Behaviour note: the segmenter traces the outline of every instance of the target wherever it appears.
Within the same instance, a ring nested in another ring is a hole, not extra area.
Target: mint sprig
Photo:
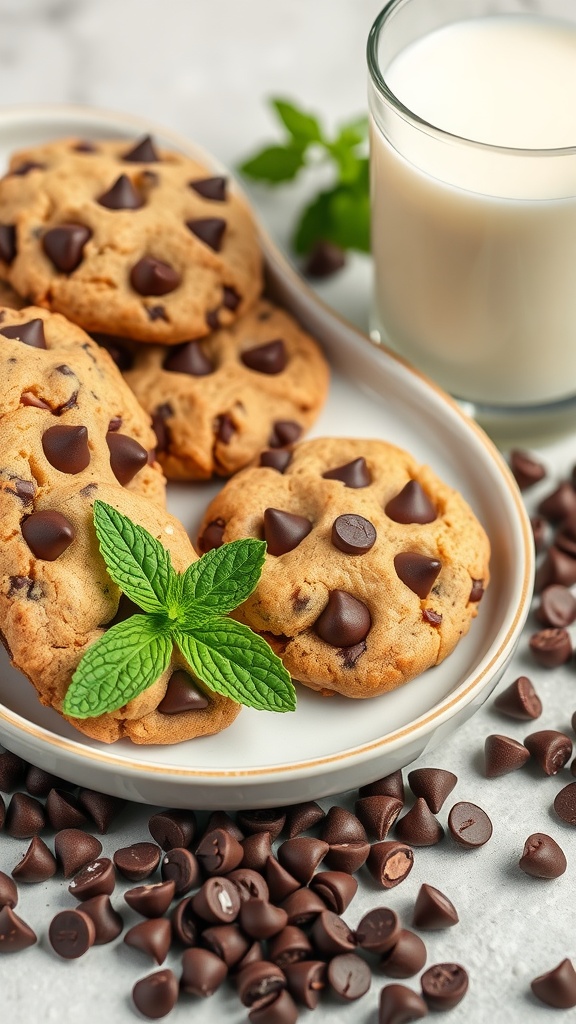
[[[112,580],[145,614],[138,614],[112,627],[88,649],[77,667],[63,702],[63,713],[82,720],[119,709],[154,683],[167,669],[175,644],[198,680],[209,689],[255,709],[284,712],[296,709],[295,691],[288,672],[266,642],[246,626],[225,617],[252,593],[260,577],[265,555],[265,543],[251,538],[232,542],[205,554],[182,574],[174,571],[168,551],[151,534],[103,501],[94,502],[94,524],[101,552]]]
[[[368,162],[366,147],[368,122],[366,117],[356,118],[341,125],[334,138],[329,137],[315,116],[298,108],[295,104],[278,98],[270,100],[271,106],[281,123],[286,135],[283,143],[267,146],[241,164],[239,169],[246,177],[273,185],[291,181],[303,170],[330,165],[334,179],[331,187],[320,192],[300,213],[293,236],[293,245],[297,253],[306,254],[320,241],[330,242],[345,250],[351,249],[370,252],[370,224]]]

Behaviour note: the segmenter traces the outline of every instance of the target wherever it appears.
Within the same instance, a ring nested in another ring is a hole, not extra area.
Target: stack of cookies
[[[109,580],[93,534],[92,503],[97,496],[117,507],[163,542],[180,571],[197,557],[182,528],[165,510],[165,478],[192,481],[234,476],[206,512],[198,544],[201,553],[243,536],[267,540],[266,562],[259,586],[235,616],[267,639],[295,678],[318,691],[362,698],[390,690],[446,657],[468,628],[488,581],[489,541],[463,498],[401,450],[383,442],[334,439],[298,443],[319,413],[327,393],[329,368],[317,344],[288,313],[263,296],[262,255],[252,214],[232,184],[184,155],[159,149],[149,136],[136,142],[62,140],[16,154],[0,184],[0,358],[4,364],[0,392],[0,514],[3,568],[0,597],[0,630],[13,661],[33,682],[42,701],[59,711],[70,679],[87,647],[124,614],[119,589]],[[240,706],[205,690],[178,657],[150,689],[116,712],[72,724],[106,743],[125,736],[142,743],[169,743],[217,731],[233,721]]]

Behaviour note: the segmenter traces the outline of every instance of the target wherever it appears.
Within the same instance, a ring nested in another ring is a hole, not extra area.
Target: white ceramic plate
[[[30,683],[0,658],[0,737],[8,747],[41,767],[77,783],[138,801],[199,808],[272,806],[330,795],[358,786],[404,766],[441,740],[480,706],[497,683],[513,653],[529,608],[533,567],[530,527],[514,482],[493,444],[439,389],[336,316],[305,285],[263,232],[271,289],[323,344],[334,369],[329,401],[311,436],[333,435],[384,438],[407,449],[465,495],[486,529],[492,544],[492,582],[469,633],[445,662],[390,694],[368,701],[326,700],[300,686],[297,712],[288,716],[244,710],[232,726],[219,735],[168,747],[143,747],[124,740],[110,747],[81,736],[54,712],[40,706]],[[160,142],[183,150],[222,170],[220,165],[186,140],[135,118],[75,107],[13,108],[0,112],[0,164],[15,149],[62,136],[134,138],[150,130]],[[203,511],[220,484],[171,486],[168,505],[194,535]]]

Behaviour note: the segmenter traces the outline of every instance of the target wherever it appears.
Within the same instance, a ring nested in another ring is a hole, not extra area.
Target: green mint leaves
[[[250,595],[258,582],[265,557],[265,542],[252,539],[236,541],[206,553],[182,574],[175,573],[168,552],[151,534],[99,499],[94,504],[94,523],[101,551],[112,579],[143,612],[113,626],[87,650],[74,675],[63,702],[63,714],[83,719],[119,709],[154,683],[168,667],[174,644],[178,647],[194,675],[209,689],[255,709],[282,712],[295,710],[295,692],[288,672],[266,642],[246,626],[224,617]]]
[[[275,185],[293,180],[302,169],[330,165],[335,179],[332,187],[321,192],[301,213],[293,237],[293,245],[298,254],[308,253],[318,241],[330,242],[344,249],[354,249],[366,252],[370,251],[370,220],[368,159],[366,154],[367,118],[357,118],[342,125],[333,139],[327,137],[316,117],[283,100],[273,99],[271,104],[287,135],[283,144],[266,147],[240,165],[240,171],[249,178]]]

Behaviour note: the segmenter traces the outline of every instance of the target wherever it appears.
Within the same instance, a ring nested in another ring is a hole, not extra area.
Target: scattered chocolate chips
[[[302,433],[303,427],[295,421],[287,420],[278,420],[273,423],[273,428],[268,443],[271,448],[282,448],[294,444],[298,439]]]
[[[290,463],[292,458],[292,453],[284,449],[272,449],[263,451],[260,456],[260,466],[274,469],[283,474]]]
[[[169,372],[176,372],[193,376],[206,376],[214,372],[215,367],[206,355],[200,343],[195,341],[190,341],[169,349],[163,363],[163,369]]]
[[[522,856],[519,862],[519,867],[527,874],[533,877],[551,879],[559,877],[566,871],[567,863],[566,858],[561,848],[552,837],[541,833],[535,833],[526,840]]]
[[[568,1009],[576,1006],[576,973],[572,963],[569,959],[565,959],[551,970],[531,981],[531,989],[535,996],[546,1005],[556,1008]]]
[[[50,825],[56,830],[79,828],[87,823],[86,817],[79,807],[73,796],[67,792],[52,788],[46,800],[45,808]]]
[[[63,787],[67,786],[62,780],[51,774],[35,766],[31,765],[27,768],[24,784],[27,791],[30,795],[43,798],[47,797],[51,789]]]
[[[20,839],[31,838],[41,832],[47,824],[43,806],[38,800],[26,794],[20,793],[14,793],[9,803],[6,811],[5,830],[10,836]]]
[[[545,549],[548,530],[546,522],[544,518],[540,516],[532,516],[530,520],[533,536],[535,552],[539,554]]]
[[[576,599],[572,593],[567,587],[557,584],[553,584],[543,589],[541,594],[539,607],[536,612],[536,617],[544,626],[558,628],[565,628],[576,620]]]
[[[396,978],[404,978],[411,977],[420,972],[426,963],[427,955],[426,946],[420,937],[410,930],[402,928],[393,947],[382,954],[380,961],[380,968],[386,975]]]
[[[73,828],[67,828],[57,832],[54,841],[56,859],[62,870],[64,878],[69,878],[76,874],[80,869],[97,859],[102,851],[102,845],[99,840],[84,831]]]
[[[289,873],[303,885],[309,884],[315,871],[329,849],[329,843],[320,839],[309,837],[297,837],[286,841],[278,847],[277,856],[280,863]]]
[[[355,489],[362,488],[370,485],[372,481],[371,475],[364,457],[360,457],[350,462],[332,469],[326,471],[321,475],[324,479],[340,481],[347,487]]]
[[[103,894],[110,895],[115,887],[115,872],[113,862],[107,858],[98,858],[83,867],[73,878],[67,890],[77,899],[82,902],[95,896]]]
[[[243,848],[238,840],[228,832],[222,829],[215,829],[205,834],[201,840],[196,850],[196,857],[203,871],[209,875],[225,874],[239,866],[243,858]]]
[[[7,793],[11,792],[21,784],[25,777],[28,766],[26,761],[10,751],[4,751],[0,753],[0,791]]]
[[[557,488],[543,499],[538,506],[538,512],[548,520],[554,522],[559,522],[568,518],[573,517],[576,513],[576,492],[570,482],[564,481]]]
[[[12,263],[16,255],[16,229],[14,224],[0,224],[0,259],[9,265]]]
[[[326,964],[322,961],[302,958],[282,965],[287,980],[288,990],[294,999],[299,1003],[310,1009],[315,1009],[319,1003],[320,995],[326,984]],[[310,956],[312,952],[310,947]]]
[[[147,842],[134,843],[128,847],[118,849],[114,854],[113,858],[115,867],[123,877],[131,881],[141,881],[153,874],[160,862],[161,852],[157,845]]]
[[[31,347],[43,349],[47,349],[46,339],[44,331],[44,323],[42,319],[38,318],[23,324],[11,325],[0,328],[0,335],[20,342]]]
[[[525,737],[524,744],[545,774],[549,776],[556,775],[568,762],[572,754],[573,745],[569,737],[563,733],[552,730],[542,730]]]
[[[269,832],[252,833],[241,841],[243,849],[243,858],[241,864],[242,869],[248,868],[261,873],[265,869],[268,858],[271,854],[271,837]]]
[[[224,219],[216,217],[205,217],[192,219],[185,221],[186,227],[196,238],[215,252],[220,252],[226,230],[227,224]]]
[[[56,873],[57,867],[56,859],[41,838],[34,836],[28,848],[20,862],[16,865],[12,872],[12,876],[20,883],[39,883],[45,881]]]
[[[414,523],[425,524],[435,521],[437,517],[437,510],[419,483],[415,480],[410,480],[401,491],[389,500],[385,507],[385,514],[395,522],[402,524],[410,524]]]
[[[325,278],[332,275],[345,266],[346,260],[346,254],[342,248],[328,241],[320,240],[315,243],[309,253],[304,266],[304,272],[306,276],[317,279]]]
[[[11,877],[4,872],[0,871],[0,910],[4,907],[14,908],[18,902],[18,891],[16,885]]]
[[[222,202],[226,201],[227,181],[226,177],[217,176],[213,177],[193,180],[188,183],[190,188],[203,198],[212,201]]]
[[[78,803],[94,823],[99,833],[103,835],[107,833],[111,823],[114,819],[126,805],[126,801],[119,798],[84,788],[78,792]]]
[[[294,549],[312,531],[312,524],[306,517],[269,507],[264,510],[264,538],[267,544],[267,551],[269,555],[278,556],[284,554]]]
[[[354,953],[338,954],[329,961],[327,969],[327,979],[330,986],[335,995],[347,1001],[353,1001],[360,998],[369,990],[372,980],[370,967],[366,962]]]
[[[448,897],[434,887],[424,883],[420,889],[414,906],[412,924],[422,930],[437,930],[453,926],[458,923],[459,919],[456,909]]]
[[[101,894],[84,901],[82,905],[82,912],[92,920],[95,928],[94,945],[108,944],[121,934],[123,927],[123,921],[121,915],[113,908],[108,894]]]
[[[357,817],[345,808],[338,805],[332,805],[322,823],[321,838],[330,845],[354,842],[363,842],[367,838],[365,829]]]
[[[431,811],[423,797],[418,797],[412,808],[401,818],[396,822],[395,833],[397,838],[413,846],[429,846],[437,844],[444,837],[444,830]]]
[[[163,963],[169,951],[172,935],[170,922],[167,918],[162,917],[158,918],[150,918],[135,925],[124,934],[124,942],[128,945],[139,950],[154,959],[159,965]]]
[[[152,137],[149,135],[145,135],[134,144],[126,153],[122,155],[121,159],[128,162],[141,163],[146,163],[159,162],[160,158],[156,151]]]
[[[316,916],[311,929],[310,936],[314,946],[322,955],[330,957],[353,950],[357,947],[356,937],[354,933],[340,916],[331,911],[324,910]]]
[[[342,914],[349,905],[357,891],[358,884],[355,878],[349,873],[336,871],[323,871],[316,874],[309,883],[312,890],[321,897],[328,909],[338,914]]]
[[[153,839],[165,851],[178,847],[190,847],[196,831],[196,817],[193,811],[167,810],[154,815],[149,819],[148,826]]]
[[[428,1010],[426,1003],[416,992],[406,986],[397,984],[391,984],[383,987],[380,994],[378,1024],[403,1024],[415,1021],[427,1016]]]
[[[237,981],[238,996],[245,1007],[255,1007],[267,1005],[275,994],[286,988],[286,979],[280,968],[275,964],[269,961],[262,960],[248,965],[238,974]]]
[[[268,939],[279,933],[287,926],[288,918],[287,912],[264,899],[252,898],[241,903],[239,915],[239,920],[243,931],[252,938],[261,940]]]
[[[530,652],[538,664],[546,668],[555,668],[569,661],[573,653],[572,642],[566,629],[560,628],[549,628],[532,635],[529,641]]]
[[[191,995],[202,997],[212,996],[224,981],[228,973],[228,969],[225,963],[210,950],[199,948],[185,949],[182,959],[182,973],[180,983],[181,990]]]
[[[400,922],[396,913],[392,909],[381,907],[370,911],[362,918],[355,931],[356,942],[363,950],[374,953],[381,954],[391,949],[396,943],[399,937],[401,929]]]
[[[95,941],[96,932],[94,923],[91,917],[80,910],[73,909],[62,911],[55,915],[49,927],[49,940],[55,952],[64,959],[75,959],[85,954]]]
[[[172,880],[175,884],[175,894],[179,897],[184,895],[200,883],[200,871],[198,862],[194,854],[184,848],[173,848],[162,857],[161,870],[162,877],[164,881]]]
[[[405,799],[403,778],[401,770],[397,770],[387,776],[360,787],[359,792],[359,797],[386,795],[396,797],[403,805]],[[415,794],[418,795],[426,795],[424,794]]]
[[[263,876],[257,871],[243,867],[240,867],[231,872],[226,876],[227,880],[234,885],[242,902],[253,898],[257,898],[265,900],[269,900],[269,891],[268,886]]]
[[[254,371],[270,375],[275,375],[282,372],[287,365],[288,357],[285,344],[282,339],[276,339],[260,345],[244,350],[240,355],[242,363],[248,368]]]
[[[325,642],[335,647],[348,647],[356,645],[365,639],[371,627],[372,621],[370,613],[366,605],[351,594],[345,591],[337,589],[329,593],[327,605],[314,624],[314,629],[317,635]]]
[[[534,485],[546,476],[546,470],[543,464],[528,453],[522,450],[515,449],[510,452],[510,467],[520,490],[523,491]]]
[[[338,516],[332,525],[331,540],[334,547],[343,552],[354,555],[359,555],[367,552],[373,547],[377,536],[376,529],[370,521],[361,516],[350,513]]]
[[[486,738],[484,750],[485,763],[484,772],[485,776],[490,779],[505,775],[522,767],[530,757],[530,751],[521,743],[509,737],[494,733]]]
[[[525,721],[537,719],[542,714],[542,704],[530,680],[525,676],[520,676],[509,685],[505,690],[500,693],[494,702],[493,707],[502,713],[512,718]]]
[[[382,795],[363,797],[355,802],[355,813],[368,834],[379,840],[385,839],[403,807],[402,801],[395,797]]]
[[[250,1024],[296,1024],[298,1016],[297,1008],[289,993],[285,990],[281,990],[271,1001],[253,1008],[249,1013],[249,1018]]]
[[[492,824],[486,812],[476,805],[469,802],[459,802],[452,807],[448,820],[449,830],[454,840],[465,848],[475,848],[485,845],[492,836]]]
[[[74,223],[65,223],[46,231],[42,239],[42,247],[46,255],[53,264],[56,270],[64,274],[70,274],[76,270],[82,262],[84,253],[84,247],[92,236],[92,231],[85,225]]]
[[[142,296],[159,296],[170,293],[180,285],[182,280],[180,273],[167,263],[150,256],[144,256],[133,267],[130,273],[130,282],[135,291]]]
[[[445,801],[454,788],[458,780],[456,775],[446,770],[437,768],[423,768],[412,770],[408,775],[408,783],[415,796],[423,798],[432,812],[436,814],[440,811]]]
[[[19,952],[36,943],[37,938],[34,932],[13,910],[9,905],[4,905],[0,911],[0,955]]]
[[[287,808],[285,830],[288,838],[293,838],[305,831],[312,829],[324,819],[325,813],[318,803],[314,801],[307,801]]]
[[[276,839],[284,827],[286,819],[286,812],[282,809],[263,809],[261,810],[252,810],[240,811],[237,816],[238,823],[243,831],[247,834],[259,832],[268,832],[272,841]]]
[[[576,581],[576,557],[553,545],[548,550],[542,563],[537,570],[535,581],[535,592],[540,592],[550,585],[557,584],[565,586],[572,586]]]
[[[136,983],[133,988],[132,993],[133,1002],[137,1009],[145,1016],[151,1019],[157,1019],[167,1015],[175,1006],[178,998],[179,986],[177,978],[170,969],[163,969],[147,976]]]
[[[414,855],[412,848],[404,842],[387,840],[374,844],[370,847],[367,862],[368,869],[376,882],[384,888],[389,889],[401,883],[408,875],[413,867]]]
[[[269,897],[276,903],[280,903],[290,895],[301,888],[301,883],[289,873],[290,872],[279,863],[274,856],[270,855],[267,860],[265,868],[266,874],[266,881],[269,891]]]
[[[576,826],[576,782],[567,785],[556,795],[553,805],[558,816],[567,824]]]
[[[156,883],[152,883],[138,886],[125,892],[124,897],[127,904],[138,913],[147,918],[157,918],[162,916],[167,910],[175,895],[175,884],[173,880],[169,880]]]
[[[326,906],[323,901],[316,892],[306,887],[302,887],[291,893],[280,903],[281,907],[285,910],[288,915],[288,924],[299,926],[306,926],[314,920],[318,915],[326,910]]]
[[[421,599],[425,599],[428,595],[441,570],[442,565],[439,560],[416,552],[401,552],[394,557],[394,567],[400,580]]]
[[[357,871],[366,861],[371,850],[370,844],[366,841],[356,841],[331,844],[329,850],[324,859],[327,867],[332,870],[345,872],[351,874]]]
[[[55,561],[71,545],[76,535],[75,529],[71,522],[59,512],[54,510],[46,510],[32,513],[23,520],[21,526],[22,535],[35,557],[47,561]]]
[[[454,963],[442,963],[431,966],[421,977],[422,992],[427,1005],[432,1009],[439,1011],[445,1011],[454,1008],[466,994],[468,987],[468,974],[462,966]]]

